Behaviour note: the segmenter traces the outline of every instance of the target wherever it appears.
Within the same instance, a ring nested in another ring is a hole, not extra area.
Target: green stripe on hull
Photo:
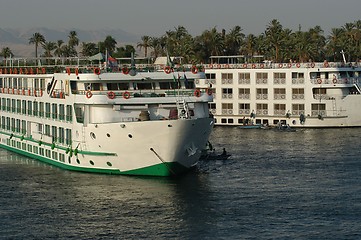
[[[166,164],[162,163],[142,168],[132,170],[128,171],[121,171],[117,169],[107,169],[93,168],[79,167],[65,164],[62,162],[53,160],[37,155],[18,149],[10,147],[6,145],[0,144],[0,148],[1,147],[8,150],[40,161],[66,170],[93,173],[109,174],[120,175],[134,175],[157,176],[175,176],[185,172],[189,169],[178,163],[168,163]]]

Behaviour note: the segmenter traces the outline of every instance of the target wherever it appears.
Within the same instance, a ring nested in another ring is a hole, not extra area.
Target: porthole
[[[95,133],[91,132],[90,135],[91,138],[95,140],[96,138],[96,137]]]
[[[88,162],[92,165],[94,165],[94,162],[91,160]]]
[[[109,133],[105,134],[108,136],[106,137],[110,137],[110,134]]]
[[[130,134],[127,135],[129,136],[127,137],[132,138],[132,135]]]
[[[108,162],[107,161],[107,165],[111,167],[112,165],[112,163]]]
[[[76,161],[79,165],[80,164],[80,160],[78,159],[76,159]]]

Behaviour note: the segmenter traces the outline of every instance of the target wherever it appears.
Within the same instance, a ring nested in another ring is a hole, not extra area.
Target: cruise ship
[[[208,103],[212,101],[212,96],[207,88],[195,88],[195,82],[205,78],[201,68],[194,65],[183,65],[177,68],[162,64],[119,64],[94,63],[88,59],[71,58],[4,59],[4,65],[0,67],[0,110],[1,114],[0,139],[0,147],[68,170],[97,173],[160,176],[178,176],[196,165],[209,137],[214,124],[213,116],[209,114]]]
[[[360,84],[361,80],[361,62],[352,63],[340,62],[312,62],[300,63],[291,61],[287,63],[274,63],[266,61],[255,63],[240,63],[240,56],[211,56],[212,64],[204,64],[206,79],[196,80],[197,87],[208,87],[214,98],[213,102],[208,105],[215,119],[215,125],[227,126],[257,124],[269,126],[275,126],[279,124],[288,124],[293,127],[361,127],[361,112],[358,108],[361,104]]]

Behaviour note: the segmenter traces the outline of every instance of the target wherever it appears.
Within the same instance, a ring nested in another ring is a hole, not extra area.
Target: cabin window
[[[267,115],[268,113],[268,104],[256,104],[256,114],[259,115]]]
[[[45,128],[45,134],[46,136],[50,136],[50,125],[47,125],[46,123]]]
[[[0,78],[0,88],[4,87],[3,86],[3,78]]]
[[[50,107],[50,103],[46,103],[45,106],[45,116],[46,118],[50,118],[50,114],[51,110]]]
[[[153,89],[152,83],[138,82],[137,85],[137,89],[142,90],[149,90]]]
[[[216,79],[216,74],[214,73],[207,73],[205,74],[206,78],[207,79],[211,80],[212,79]]]
[[[76,93],[78,89],[77,86],[77,82],[75,81],[70,81],[70,85],[71,91],[72,93]],[[85,90],[89,90],[87,88],[86,89],[87,83],[85,86]]]
[[[259,73],[256,73],[256,80],[263,80],[268,79],[268,73],[261,72],[257,72]]]
[[[56,126],[52,126],[52,142],[57,142],[58,139],[57,128]]]
[[[26,129],[28,128],[26,128],[27,124],[26,126],[26,120],[22,120],[21,123],[22,121],[22,134],[25,134],[26,133]]]
[[[27,108],[28,112],[28,115],[32,115],[32,101],[28,101],[27,104],[28,104]]]
[[[171,83],[169,82],[159,82],[159,85],[160,89],[171,89]]]
[[[312,104],[311,107],[312,110],[311,113],[312,116],[320,116],[318,117],[326,116],[326,105],[324,104]]]
[[[284,104],[274,104],[274,114],[277,115],[285,115],[286,113],[286,105]]]
[[[72,120],[72,105],[67,105],[66,108],[66,120],[71,122]]]
[[[256,99],[268,99],[268,89],[266,88],[257,88],[256,91]]]
[[[72,136],[71,129],[66,129],[65,143],[68,145],[71,145],[72,141]]]
[[[84,121],[84,106],[80,105],[76,106],[75,107],[75,111],[76,119],[78,123],[83,123]]]
[[[65,118],[65,108],[64,104],[60,104],[59,107],[59,120],[64,120]]]
[[[243,115],[244,113],[244,115],[248,114],[246,115],[250,114],[250,104],[248,103],[240,103],[239,106],[239,114]]]
[[[26,114],[26,100],[22,100],[22,114]]]
[[[233,89],[231,88],[222,88],[222,98],[230,98],[230,100],[233,96],[232,97],[233,93]]]
[[[34,116],[38,116],[39,110],[38,106],[38,102],[34,101],[33,104],[33,114]]]
[[[44,102],[39,102],[39,115],[40,117],[44,117]]]
[[[59,143],[64,143],[65,136],[64,138],[65,135],[64,134],[64,128],[60,127],[59,128]]]
[[[292,115],[297,115],[304,114],[304,104],[292,104]]]
[[[233,104],[231,103],[222,103],[222,114],[233,114]]]
[[[110,90],[128,90],[129,88],[129,83],[107,83],[107,89]]]
[[[52,107],[52,117],[53,119],[57,119],[58,117],[58,113],[57,104],[54,104],[53,102]]]

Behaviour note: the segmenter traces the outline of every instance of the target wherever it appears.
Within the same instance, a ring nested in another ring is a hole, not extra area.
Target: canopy
[[[89,61],[98,60],[100,61],[105,59],[103,54],[102,53],[98,53],[98,54],[92,56],[88,58]]]

